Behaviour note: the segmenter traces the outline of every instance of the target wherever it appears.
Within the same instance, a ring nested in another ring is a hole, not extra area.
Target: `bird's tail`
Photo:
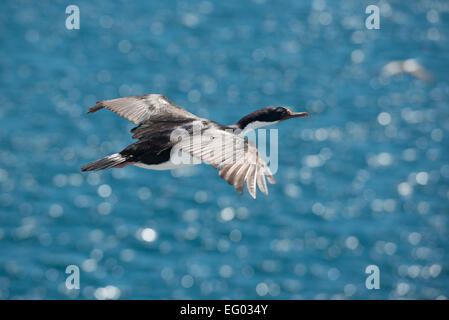
[[[123,167],[127,161],[125,157],[118,153],[116,153],[102,158],[93,162],[89,163],[85,165],[80,169],[83,171],[93,171],[107,169],[117,167]]]

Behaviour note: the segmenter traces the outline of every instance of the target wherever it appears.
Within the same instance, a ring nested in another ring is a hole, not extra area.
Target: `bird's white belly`
[[[137,163],[133,165],[135,165],[142,168],[152,170],[171,170],[188,167],[198,165],[196,164],[175,164],[170,161],[169,161],[155,165],[149,165],[141,163]]]
[[[152,170],[171,170],[188,167],[194,166],[200,164],[201,162],[195,159],[188,154],[183,152],[182,151],[182,155],[183,157],[181,162],[181,159],[173,160],[169,160],[165,162],[158,164],[154,164],[150,165],[141,163],[136,163],[133,165],[135,165],[142,168]]]

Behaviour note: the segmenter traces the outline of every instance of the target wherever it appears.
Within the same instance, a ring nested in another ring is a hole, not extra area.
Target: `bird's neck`
[[[233,125],[234,128],[240,131],[239,135],[242,136],[250,132],[259,128],[267,126],[272,125],[278,122],[279,121],[269,121],[271,122],[256,120],[258,119],[251,117],[251,113],[238,121],[235,125]]]

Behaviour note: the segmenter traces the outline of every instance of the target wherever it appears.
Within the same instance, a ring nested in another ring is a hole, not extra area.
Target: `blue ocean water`
[[[444,299],[449,297],[449,145],[449,2],[442,0],[390,1],[261,0],[247,1],[3,1],[0,17],[0,299],[224,299]],[[107,110],[86,116],[85,111],[99,100],[146,93],[162,93],[191,112],[229,125],[248,113],[266,105],[285,105],[311,114],[307,119],[290,120],[279,125],[279,166],[275,185],[269,185],[269,197],[260,194],[255,201],[246,193],[241,197],[207,165],[182,170],[157,172],[134,167],[81,174],[81,165],[121,150],[133,141],[128,131],[133,124]],[[383,66],[391,61],[415,58],[435,77],[432,83],[404,74],[385,79],[379,76]],[[366,6],[376,3],[381,11],[379,31],[365,29]],[[66,7],[73,4],[80,8],[80,30],[65,29]],[[80,267],[80,290],[70,290],[65,286],[67,265]],[[367,290],[365,267],[376,264],[380,273],[380,289]]]

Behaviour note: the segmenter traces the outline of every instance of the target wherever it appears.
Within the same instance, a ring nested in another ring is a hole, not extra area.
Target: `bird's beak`
[[[280,121],[282,121],[294,118],[303,117],[307,117],[309,114],[306,112],[301,112],[295,113],[289,110],[288,109],[288,114]]]

